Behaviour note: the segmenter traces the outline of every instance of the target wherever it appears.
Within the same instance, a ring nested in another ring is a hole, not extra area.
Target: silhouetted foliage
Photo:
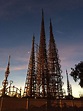
[[[75,68],[71,68],[71,70],[72,70],[70,74],[73,78],[76,83],[79,79],[79,84],[83,89],[83,61],[82,61],[76,65],[75,64]]]

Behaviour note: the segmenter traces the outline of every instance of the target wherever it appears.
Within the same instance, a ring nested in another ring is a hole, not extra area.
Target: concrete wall
[[[83,107],[83,99],[69,100],[48,100],[48,101],[45,99],[34,99],[28,98],[30,99],[24,98],[11,98],[3,97],[5,98],[0,98],[0,111],[34,111],[36,110],[30,110],[34,108],[36,108],[38,109],[39,107],[40,109],[35,111],[40,111],[42,110],[42,108],[46,111],[47,106],[49,106],[51,109],[53,107],[54,108],[58,106],[61,107],[65,107],[63,106],[68,107],[74,107],[75,106],[79,108],[79,107]]]
[[[73,107],[74,106],[79,107],[83,107],[83,100],[76,100],[72,99],[74,100],[59,100],[51,101],[52,105],[55,106],[59,105],[60,107],[64,107],[65,105],[71,107],[69,106]]]
[[[28,102],[26,98],[21,98],[23,99],[19,98],[9,98],[5,97],[7,98],[2,97],[1,99],[0,97],[0,111],[22,111],[20,110],[28,109]]]

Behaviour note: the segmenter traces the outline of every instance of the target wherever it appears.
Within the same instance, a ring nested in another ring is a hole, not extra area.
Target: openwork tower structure
[[[2,83],[3,87],[2,92],[2,96],[5,96],[6,94],[6,88],[8,85],[8,78],[10,71],[10,67],[9,69],[10,65],[10,55],[9,58],[8,63],[5,73],[5,78],[3,82]]]
[[[62,87],[63,83],[62,81],[60,61],[59,59],[58,50],[57,50],[53,34],[52,29],[52,24],[50,19],[50,37],[48,50],[47,52],[46,43],[45,33],[44,20],[44,14],[42,10],[42,18],[41,25],[40,38],[40,42],[39,44],[37,53],[35,54],[34,47],[35,49],[34,44],[34,40],[32,43],[32,49],[29,63],[27,75],[26,79],[24,92],[25,96],[33,97],[50,98],[54,98],[56,99],[63,98],[63,94]],[[36,57],[34,56],[36,55]],[[36,60],[34,59],[36,58]]]
[[[72,96],[72,87],[69,81],[68,74],[67,70],[66,70],[67,82],[67,89],[68,97],[71,98]]]
[[[48,81],[48,73],[49,75],[48,70],[47,56],[46,45],[45,35],[44,20],[44,15],[42,10],[42,20],[41,25],[40,40],[39,49],[37,57],[37,74],[36,79],[37,83],[36,92],[37,97],[47,97],[48,95],[48,84],[49,86]]]
[[[56,99],[64,97],[63,96],[62,85],[63,85],[62,80],[61,71],[62,73],[61,69],[59,57],[57,48],[56,47],[56,46],[53,33],[52,28],[52,24],[50,19],[50,38],[49,42],[48,55],[48,62],[49,76],[49,87],[50,95],[51,97],[55,97]]]
[[[32,44],[32,48],[30,58],[28,69],[27,74],[25,85],[24,92],[24,96],[33,97],[35,97],[36,85],[36,81],[35,68],[35,58],[34,45],[34,41],[35,37],[33,36]]]

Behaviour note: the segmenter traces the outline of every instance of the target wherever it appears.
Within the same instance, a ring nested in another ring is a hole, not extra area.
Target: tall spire
[[[44,13],[42,8],[42,19],[44,22]]]
[[[47,59],[46,44],[45,34],[44,21],[44,14],[42,9],[42,15],[41,28],[40,37],[40,41],[38,54],[37,58],[38,56],[37,63],[37,84],[36,93],[38,97],[47,97],[48,93],[48,74]]]
[[[66,69],[67,82],[67,90],[69,98],[71,95],[72,97],[72,88],[69,82],[68,73]]]
[[[47,50],[45,49],[46,48],[46,43],[45,43],[47,41],[45,40],[44,13],[42,8],[42,21],[41,21],[41,31],[40,31],[40,47],[43,47],[41,46],[42,42],[45,45],[43,46],[44,48],[42,48],[42,50],[44,49],[44,50]],[[43,42],[44,42],[44,43]],[[46,51],[45,52],[46,52]]]
[[[10,72],[9,65],[10,67],[10,55],[9,58],[7,68],[5,74],[5,78],[7,78]]]
[[[34,46],[34,41],[35,37],[33,36],[32,44],[32,48],[30,58],[28,69],[27,74],[25,85],[24,92],[24,96],[34,97],[35,95],[36,86],[35,75],[35,59]]]
[[[69,96],[70,94],[69,83],[68,73],[66,69],[67,82],[67,90]]]
[[[56,98],[56,99],[64,97],[63,96],[62,85],[63,83],[62,82],[61,69],[59,57],[57,48],[56,47],[56,46],[53,34],[52,27],[51,18],[50,21],[50,38],[49,42],[48,57],[48,62],[49,76],[50,80],[49,81],[50,95],[51,96]]]
[[[2,95],[3,97],[6,93],[6,88],[8,84],[8,80],[7,79],[9,75],[10,71],[9,66],[10,68],[10,55],[9,58],[8,63],[5,73],[5,78],[3,82],[2,81],[3,87]]]

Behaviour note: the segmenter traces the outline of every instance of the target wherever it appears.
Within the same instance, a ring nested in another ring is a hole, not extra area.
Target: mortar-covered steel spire
[[[66,69],[67,82],[67,90],[69,96],[70,94],[69,82],[68,73]]]
[[[36,79],[35,72],[35,58],[34,45],[34,41],[35,37],[33,36],[32,44],[32,48],[30,57],[28,69],[27,74],[25,85],[24,92],[24,96],[34,97],[35,96],[36,84],[35,77]]]
[[[72,88],[69,82],[69,79],[67,70],[66,70],[67,82],[67,89],[68,97],[71,98],[72,96]]]
[[[48,74],[47,59],[46,44],[45,34],[44,21],[44,14],[42,9],[42,18],[41,25],[40,40],[39,47],[37,59],[37,84],[36,91],[37,97],[47,97],[48,95]]]
[[[5,78],[7,78],[10,72],[9,65],[10,67],[10,55],[9,58],[7,68],[5,72]]]
[[[49,91],[50,89],[49,93],[50,91],[50,96],[53,97],[57,98],[56,99],[64,97],[63,96],[62,85],[63,83],[62,82],[61,69],[59,57],[57,48],[56,47],[56,46],[53,33],[52,29],[52,25],[51,20],[50,18],[50,38],[49,42],[48,55],[48,62],[49,76],[50,80],[49,81],[49,89],[50,87]]]
[[[6,93],[6,88],[8,84],[8,79],[7,81],[10,71],[9,67],[10,69],[10,55],[9,57],[8,63],[5,73],[5,78],[3,82],[2,83],[3,87],[2,94],[3,97]]]

